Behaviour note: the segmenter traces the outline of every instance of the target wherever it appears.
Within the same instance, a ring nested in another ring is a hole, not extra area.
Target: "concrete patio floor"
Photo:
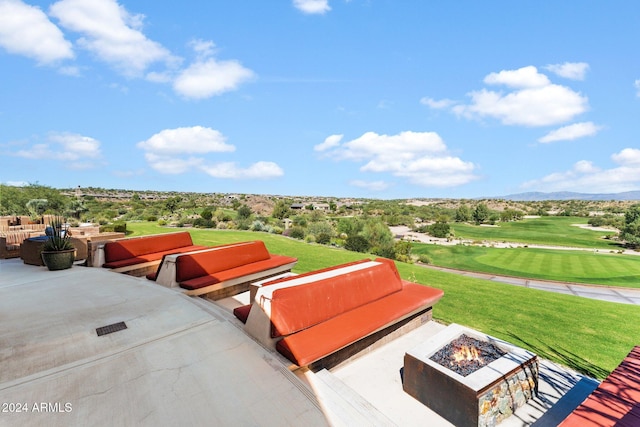
[[[75,266],[69,270],[50,272],[46,268],[25,265],[18,259],[0,261],[0,403],[13,410],[0,413],[0,425],[65,425],[250,425],[255,426],[312,425],[416,425],[447,426],[451,424],[402,391],[400,372],[405,352],[445,327],[435,322],[431,322],[343,366],[316,374],[306,371],[290,372],[284,358],[263,348],[243,332],[241,325],[229,311],[249,298],[245,294],[216,303],[186,296],[148,281],[99,269]],[[597,386],[597,382],[547,361],[542,361],[539,397],[533,400],[500,426],[555,425]],[[125,321],[126,329],[98,337],[96,328]]]

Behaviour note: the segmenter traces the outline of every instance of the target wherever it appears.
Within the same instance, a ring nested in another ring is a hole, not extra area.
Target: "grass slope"
[[[423,268],[417,265],[397,263],[402,278],[444,290],[445,296],[434,308],[434,318],[444,323],[459,323],[495,336],[536,352],[541,357],[555,361],[576,370],[602,379],[617,366],[633,346],[640,343],[640,308],[636,306],[612,303],[541,291],[455,275]],[[195,243],[210,245],[250,240],[263,240],[271,252],[299,258],[295,271],[300,273],[364,258],[366,255],[289,239],[284,237],[262,233],[189,229]],[[179,230],[162,228],[152,223],[127,223],[132,235],[151,234]]]

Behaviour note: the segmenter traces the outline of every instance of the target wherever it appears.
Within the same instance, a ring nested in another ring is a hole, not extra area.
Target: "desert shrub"
[[[299,239],[304,239],[305,235],[305,230],[301,227],[293,227],[287,230],[288,231],[287,235],[292,238]]]
[[[450,232],[450,225],[446,222],[436,222],[427,228],[430,235],[434,237],[441,238],[445,238],[449,236]]]
[[[319,233],[316,237],[316,242],[320,244],[327,245],[331,242],[331,235],[327,233]]]
[[[316,241],[316,239],[314,235],[308,234],[305,238],[305,242],[310,243],[315,243]]]
[[[145,219],[146,221],[151,222],[156,222],[158,220],[157,216],[153,215],[148,215]]]
[[[119,232],[126,233],[126,222],[115,222],[111,224],[101,225],[100,228],[100,232]]]
[[[165,226],[167,225],[167,221],[163,219],[159,219],[161,220],[158,220],[158,225],[161,226]]]
[[[275,226],[269,226],[269,228],[268,232],[274,234],[283,234],[283,230],[281,227]]]
[[[326,221],[312,222],[307,229],[307,233],[316,236],[316,242],[326,244],[330,242],[332,237],[335,235],[335,231],[329,222]],[[321,240],[327,243],[322,243],[320,240]]]
[[[383,246],[378,246],[371,249],[371,252],[375,255],[382,257],[391,259],[395,259],[396,257],[396,253],[393,245],[385,245]]]
[[[350,236],[346,238],[344,246],[346,250],[363,253],[368,251],[369,247],[369,241],[365,237],[358,235],[353,235],[355,236]]]
[[[241,230],[249,230],[252,224],[250,219],[246,218],[242,218],[244,219],[237,219],[236,222],[236,229]]]
[[[203,210],[200,215],[203,219],[207,220],[211,220],[213,217],[213,212],[208,208],[203,209]]]
[[[427,264],[431,264],[432,262],[429,256],[425,254],[420,254],[418,258],[418,260],[420,263]]]
[[[201,218],[197,218],[193,220],[193,226],[199,228],[211,228],[215,227],[216,223],[210,219]]]
[[[267,231],[265,230],[266,226],[265,225],[262,221],[256,220],[251,224],[251,231],[256,231],[258,232],[263,231]]]

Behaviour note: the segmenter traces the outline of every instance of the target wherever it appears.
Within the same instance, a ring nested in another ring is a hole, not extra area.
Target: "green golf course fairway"
[[[565,282],[571,282],[640,288],[640,256],[611,253],[604,251],[580,251],[525,248],[495,248],[463,245],[449,246],[422,244],[415,243],[412,253],[428,255],[433,265],[471,271],[528,278],[533,278]]]

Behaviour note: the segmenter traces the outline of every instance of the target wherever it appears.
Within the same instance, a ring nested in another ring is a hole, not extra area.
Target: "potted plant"
[[[71,268],[75,259],[75,247],[71,241],[71,237],[67,227],[60,218],[56,218],[51,223],[47,231],[48,238],[44,243],[41,255],[43,262],[49,270],[59,270]]]

